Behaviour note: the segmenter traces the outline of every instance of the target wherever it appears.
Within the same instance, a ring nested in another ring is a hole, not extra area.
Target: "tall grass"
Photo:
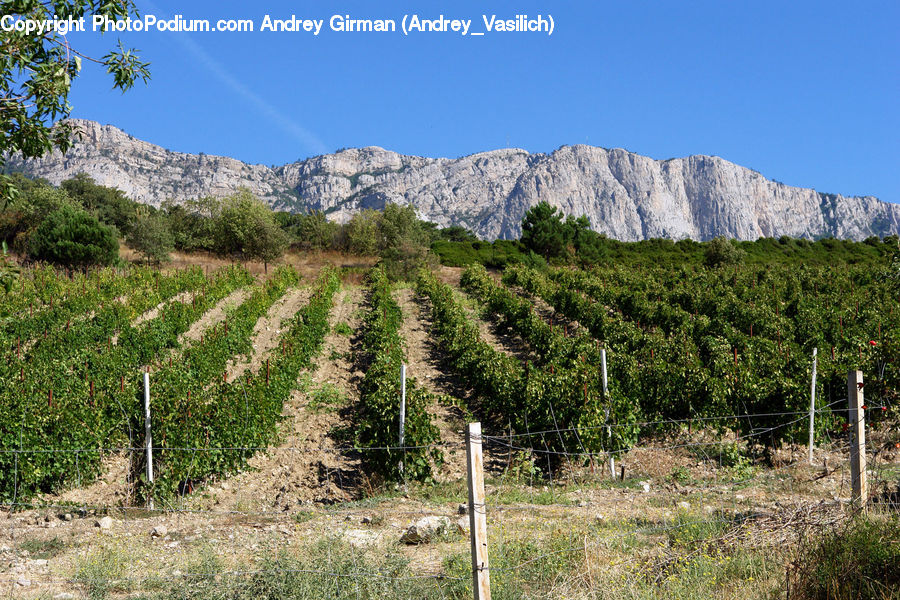
[[[900,599],[900,517],[896,515],[861,516],[851,520],[841,527],[800,545],[796,564],[796,569],[791,580],[791,598],[801,600],[828,600],[845,598],[856,600],[891,600]]]

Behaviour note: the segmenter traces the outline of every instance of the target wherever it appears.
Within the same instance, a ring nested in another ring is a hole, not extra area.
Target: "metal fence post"
[[[405,445],[405,429],[406,407],[406,364],[401,364],[401,380],[400,384],[401,388],[401,393],[399,419],[399,445],[402,449]],[[403,460],[401,459],[399,463],[399,471],[402,476],[404,469]]]
[[[152,437],[150,408],[150,394],[149,373],[145,372],[143,375],[144,391],[145,434],[146,458],[146,475],[149,484],[152,484],[154,480],[153,466]],[[148,502],[148,507],[153,510],[152,485],[151,486],[151,492]]]
[[[810,402],[809,423],[809,431],[808,454],[809,463],[813,465],[814,433],[815,405],[817,370],[817,348],[814,348],[812,358],[811,398]]]
[[[610,445],[612,441],[612,435],[611,428],[608,424],[610,415],[610,409],[608,401],[608,386],[607,371],[606,348],[601,348],[601,362],[602,382],[603,400],[606,404],[605,411],[605,422],[607,423],[606,430]],[[608,459],[610,475],[613,480],[616,477],[615,470],[615,460],[611,448],[608,453]]]

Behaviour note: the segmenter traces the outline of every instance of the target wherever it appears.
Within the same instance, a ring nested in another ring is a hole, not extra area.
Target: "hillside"
[[[815,584],[841,586],[835,598],[871,584],[893,599],[900,584],[895,488],[900,471],[895,358],[898,327],[894,290],[866,265],[698,270],[662,267],[535,270],[517,265],[500,276],[479,267],[422,272],[415,285],[390,285],[380,268],[368,269],[364,285],[322,262],[303,277],[288,265],[254,278],[244,267],[101,270],[73,274],[29,267],[11,292],[0,291],[0,342],[8,359],[0,364],[0,441],[0,506],[6,513],[0,536],[0,595],[4,598],[189,598],[200,600],[472,598],[471,530],[479,512],[486,522],[490,582],[496,599],[698,598],[817,598]],[[865,428],[870,455],[868,516],[853,506],[846,400],[848,369],[864,372]],[[483,447],[484,509],[468,498],[468,445]],[[812,459],[806,446],[812,345],[819,351]],[[140,400],[145,373],[149,382],[153,483],[146,477],[145,412]],[[473,420],[483,424],[480,442],[463,435]],[[404,409],[398,368],[407,365]],[[396,435],[400,410],[406,415],[404,440]],[[601,364],[608,364],[608,395],[600,382]]]
[[[622,241],[661,238],[706,240],[721,235],[742,240],[786,236],[809,238],[832,237],[858,240],[900,232],[900,207],[871,197],[847,197],[784,185],[721,158],[699,155],[660,161],[619,149],[607,149],[582,145],[564,146],[549,154],[533,154],[517,149],[494,150],[454,159],[407,156],[376,147],[352,148],[272,168],[218,156],[177,153],[137,139],[112,126],[78,120],[84,136],[64,156],[56,152],[33,162],[11,157],[7,168],[58,183],[84,171],[101,184],[118,188],[136,200],[157,206],[167,198],[184,199],[207,195],[224,196],[244,186],[277,209],[293,211],[322,210],[333,220],[345,221],[357,210],[383,207],[386,202],[411,203],[421,217],[443,226],[464,225],[485,239],[518,237],[522,217],[528,208],[544,200],[572,215],[586,214],[595,230]]]

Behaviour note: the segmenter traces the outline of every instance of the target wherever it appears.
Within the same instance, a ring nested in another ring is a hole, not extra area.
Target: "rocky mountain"
[[[619,149],[607,149],[582,145],[565,146],[549,154],[533,154],[517,149],[494,150],[454,159],[407,156],[375,147],[343,150],[278,167],[251,165],[226,157],[177,153],[137,139],[116,128],[89,121],[76,121],[83,133],[81,139],[64,155],[57,152],[36,161],[10,157],[7,168],[44,178],[56,184],[83,171],[103,185],[116,187],[138,201],[156,205],[165,200],[227,195],[244,186],[277,209],[290,211],[323,210],[332,220],[345,221],[362,208],[381,208],[388,202],[413,204],[420,217],[445,226],[456,224],[468,227],[485,239],[518,237],[521,218],[527,209],[544,199],[572,216],[586,215],[594,229],[616,239],[631,241],[657,237],[705,240],[719,235],[746,240],[785,235],[810,238],[828,236],[855,239],[900,232],[900,207],[871,197],[845,197],[781,184],[721,158],[701,155],[660,161]]]

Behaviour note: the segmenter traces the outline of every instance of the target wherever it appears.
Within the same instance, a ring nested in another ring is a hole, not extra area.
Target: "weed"
[[[681,484],[685,484],[689,482],[692,478],[687,468],[683,466],[674,467],[667,478],[671,481]]]
[[[800,545],[793,575],[790,579],[791,584],[790,597],[802,599],[839,598],[852,598],[862,600],[900,599],[900,527],[900,516],[859,516],[840,528],[827,532],[818,540],[808,540]]]
[[[326,382],[311,391],[308,407],[314,412],[333,412],[345,404],[347,400],[342,391],[334,385]]]
[[[509,465],[505,473],[505,478],[515,483],[531,483],[536,479],[540,479],[541,469],[536,465],[534,455],[526,451],[517,451],[511,458]]]
[[[116,548],[107,546],[93,552],[80,561],[77,567],[74,581],[85,586],[88,596],[92,600],[101,600],[107,598],[111,591],[128,589],[124,582],[120,581],[128,571],[129,561],[122,551]]]
[[[195,575],[192,579],[196,587],[205,583],[213,583],[216,577],[224,568],[221,560],[209,546],[204,546],[197,554],[194,561],[187,566],[187,571]]]
[[[305,523],[311,520],[315,517],[315,513],[308,511],[299,511],[295,513],[294,512],[293,517],[294,521],[299,524]]]
[[[448,597],[463,598],[468,579],[443,582],[435,579],[409,577],[408,559],[394,553],[377,558],[367,557],[338,538],[331,538],[312,545],[296,556],[283,552],[279,554],[262,556],[253,567],[250,575],[240,578],[224,578],[209,586],[198,586],[192,581],[179,582],[159,598],[189,598],[200,600],[227,598],[238,600],[251,600],[325,598],[341,600],[363,599],[367,600],[386,599],[440,597],[445,590]],[[382,573],[375,577],[360,575],[347,577],[348,573],[373,573]],[[465,577],[465,563],[461,561],[457,576]]]
[[[63,552],[66,546],[66,542],[57,537],[47,540],[39,540],[33,539],[25,540],[18,545],[20,550],[28,552],[30,558],[35,559],[51,559]]]
[[[670,545],[674,547],[689,547],[699,544],[710,544],[725,532],[729,525],[727,521],[716,519],[703,519],[684,513],[680,513],[672,524],[668,526],[666,534]]]

